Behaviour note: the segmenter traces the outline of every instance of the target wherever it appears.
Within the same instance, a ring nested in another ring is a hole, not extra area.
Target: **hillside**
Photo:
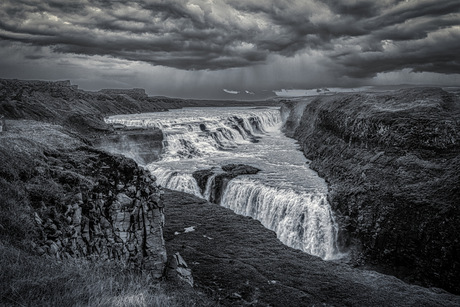
[[[95,92],[91,92],[78,89],[78,85],[73,85],[68,81],[31,81],[11,79],[0,79],[0,114],[9,119],[27,119],[43,121],[64,125],[88,136],[100,132],[108,132],[112,130],[111,126],[104,123],[103,117],[118,114],[128,114],[165,111],[178,108],[187,107],[245,106],[268,105],[278,105],[276,101],[253,101],[249,102],[228,100],[215,101],[207,100],[179,99],[164,97],[152,97],[147,95],[144,89],[105,89]]]
[[[456,293],[460,293],[460,243],[459,239],[460,225],[460,104],[457,96],[435,88],[409,89],[391,93],[376,93],[346,94],[320,97],[299,102],[286,102],[282,110],[287,118],[286,132],[299,141],[307,158],[312,160],[311,167],[327,180],[330,186],[329,200],[339,219],[342,229],[342,245],[358,247],[352,253],[356,264],[377,264],[377,268],[403,278],[408,281],[430,286],[442,287]]]
[[[164,111],[171,108],[179,108],[183,101],[176,99],[148,97],[143,89],[113,90],[108,89],[97,92],[90,92],[81,90],[75,85],[71,85],[69,81],[50,82],[46,81],[32,81],[0,79],[0,113],[9,119],[27,119],[43,121],[64,125],[85,133],[97,131],[109,131],[110,127],[103,122],[103,117],[110,115],[160,111]]]

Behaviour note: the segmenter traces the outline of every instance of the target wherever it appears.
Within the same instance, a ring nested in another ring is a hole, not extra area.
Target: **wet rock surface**
[[[221,199],[225,190],[226,186],[230,180],[238,176],[243,175],[247,175],[256,174],[261,170],[255,167],[243,164],[229,164],[221,166],[221,168],[216,168],[201,170],[196,171],[192,174],[196,181],[203,195],[205,191],[208,181],[211,176],[215,176],[212,183],[209,201],[215,203],[220,204]]]
[[[377,268],[400,277],[408,281],[428,286],[436,286],[460,294],[460,240],[458,236],[460,232],[460,185],[460,104],[457,96],[435,88],[403,90],[393,93],[377,93],[347,94],[323,97],[300,103],[289,103],[284,106],[284,112],[291,120],[285,131],[299,141],[307,158],[312,159],[311,166],[330,183],[329,201],[338,216],[342,229],[342,246],[360,246],[352,252],[354,264],[377,264]],[[296,108],[303,116],[297,122]]]
[[[348,265],[323,261],[319,258],[285,246],[276,237],[275,233],[265,228],[257,220],[235,214],[230,210],[180,192],[165,190],[165,210],[166,220],[164,234],[168,255],[179,251],[192,271],[195,287],[217,300],[224,306],[455,306],[460,304],[460,297],[448,293],[440,289],[429,289],[407,284],[396,278],[371,271],[353,269]]]

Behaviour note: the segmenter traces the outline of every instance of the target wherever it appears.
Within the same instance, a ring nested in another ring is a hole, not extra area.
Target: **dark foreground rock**
[[[322,261],[321,259],[283,245],[272,231],[266,229],[259,222],[248,217],[236,215],[232,211],[187,194],[166,190],[165,195],[165,209],[166,221],[164,233],[168,253],[179,251],[192,270],[195,286],[226,306],[456,306],[460,304],[460,298],[439,289],[428,289],[404,283],[396,278],[371,271],[353,269],[346,265]]]
[[[60,126],[30,121],[7,121],[8,131],[0,133],[0,201],[1,205],[0,220],[0,242],[4,240],[16,245],[27,245],[25,248],[39,255],[46,255],[55,259],[84,258],[99,261],[119,261],[130,267],[143,270],[155,278],[162,278],[166,259],[166,254],[162,231],[164,220],[161,189],[156,185],[154,177],[147,171],[141,168],[132,160],[119,155],[112,155],[86,145]]]
[[[287,120],[286,132],[299,141],[307,158],[312,159],[311,166],[330,183],[329,201],[338,216],[342,229],[342,246],[360,246],[360,250],[354,254],[355,264],[377,264],[383,270],[401,277],[408,281],[424,285],[441,287],[460,294],[460,104],[457,97],[440,89],[426,88],[404,90],[392,93],[368,93],[327,96],[298,102],[287,102],[283,108]]]

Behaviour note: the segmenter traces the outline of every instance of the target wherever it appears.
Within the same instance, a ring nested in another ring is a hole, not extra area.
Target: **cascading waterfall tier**
[[[183,173],[166,168],[158,167],[150,167],[149,169],[157,178],[157,183],[162,186],[170,189],[187,193],[202,197],[202,195],[196,181],[191,174]]]
[[[169,112],[116,116],[110,117],[106,122],[141,127],[157,127],[163,131],[164,146],[160,161],[148,165],[149,170],[158,178],[158,183],[167,188],[193,194],[204,199],[220,199],[220,205],[227,207],[239,214],[250,216],[261,221],[264,226],[276,232],[279,239],[287,245],[328,260],[340,257],[336,244],[337,232],[338,228],[326,198],[327,184],[305,165],[306,160],[293,139],[286,138],[279,130],[282,124],[279,109],[271,108],[256,109],[248,108],[186,108]],[[231,163],[240,163],[256,167],[262,171],[256,175],[244,175],[233,179],[227,178],[224,185],[220,182],[220,191],[216,187],[216,176],[224,171],[219,167]],[[192,174],[198,170],[206,170],[211,168],[214,173],[206,177],[205,188],[199,186]],[[220,196],[216,198],[217,190]]]
[[[239,144],[256,141],[256,135],[264,133],[272,129],[277,128],[281,125],[279,111],[274,109],[261,109],[256,112],[249,110],[245,112],[237,111],[233,112],[228,112],[214,116],[205,116],[205,112],[201,113],[187,114],[179,118],[172,117],[168,117],[169,113],[152,113],[140,114],[135,118],[124,116],[113,116],[106,119],[107,123],[116,123],[128,126],[141,127],[155,127],[163,130],[164,140],[164,152],[162,156],[162,160],[172,160],[208,156],[219,150],[230,150],[236,148]]]
[[[229,182],[222,199],[221,205],[231,209],[238,214],[252,217],[258,220],[267,228],[275,231],[280,241],[289,246],[320,257],[326,260],[334,259],[338,257],[336,242],[338,229],[325,194],[307,193],[299,193],[292,190],[270,187],[248,178],[235,178]]]

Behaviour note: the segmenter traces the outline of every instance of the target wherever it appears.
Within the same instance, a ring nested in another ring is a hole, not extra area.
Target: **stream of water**
[[[191,193],[209,200],[215,176],[209,177],[206,188],[202,193],[191,173],[197,170],[213,168],[219,173],[220,166],[232,163],[251,165],[262,170],[257,174],[240,176],[229,181],[224,191],[220,205],[231,209],[238,214],[250,216],[258,220],[267,228],[275,231],[280,241],[287,245],[327,260],[341,257],[336,243],[338,227],[326,197],[327,186],[323,179],[308,167],[308,162],[293,139],[288,138],[281,132],[282,122],[278,108],[224,107],[220,108],[187,108],[166,112],[111,116],[106,122],[142,127],[159,127],[164,133],[164,147],[161,159],[146,166],[156,176],[160,185],[175,190]]]

